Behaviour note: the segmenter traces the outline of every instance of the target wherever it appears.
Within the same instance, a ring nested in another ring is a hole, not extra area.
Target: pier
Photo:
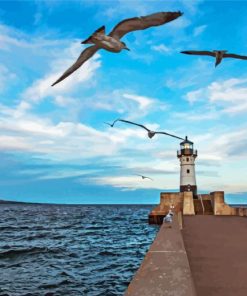
[[[159,296],[163,295],[174,296],[209,296],[246,296],[247,286],[246,276],[247,272],[247,208],[241,207],[235,208],[225,204],[223,191],[218,191],[193,198],[193,192],[161,193],[160,204],[153,209],[149,216],[149,223],[162,225],[154,241],[146,255],[142,263],[125,292],[125,296]],[[170,229],[166,224],[162,224],[163,217],[166,215],[171,204],[173,204],[175,215]]]
[[[195,289],[187,255],[184,245],[178,217],[175,216],[172,224],[172,228],[168,228],[167,225],[163,224],[160,229],[155,240],[154,241],[144,259],[139,269],[130,284],[124,296],[159,296],[163,295],[178,296],[192,296],[196,295]]]

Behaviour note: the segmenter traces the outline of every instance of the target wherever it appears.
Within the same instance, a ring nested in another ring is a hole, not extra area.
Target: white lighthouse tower
[[[189,141],[187,137],[187,135],[185,139],[185,140],[180,143],[180,149],[177,153],[177,157],[179,158],[180,162],[180,192],[191,191],[193,192],[193,196],[195,197],[197,193],[197,189],[195,171],[195,160],[197,156],[197,150],[193,150],[193,142]]]

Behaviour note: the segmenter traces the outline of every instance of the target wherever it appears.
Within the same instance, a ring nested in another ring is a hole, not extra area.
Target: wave
[[[146,218],[151,208],[118,206],[116,211],[114,206],[77,206],[73,207],[59,206],[50,207],[43,206],[38,208],[34,206],[24,208],[19,205],[17,209],[9,212],[0,207],[1,222],[0,227],[1,238],[0,243],[0,257],[1,267],[0,287],[4,287],[0,292],[1,296],[3,292],[12,296],[25,296],[78,295],[88,295],[92,296],[105,295],[123,295],[133,275],[138,268],[144,256],[158,229],[150,227],[146,223]],[[17,217],[18,221],[8,218]],[[17,275],[13,280],[13,274]],[[64,212],[68,213],[66,218]]]
[[[31,247],[33,248],[16,249],[11,249],[6,251],[0,252],[0,259],[12,258],[21,255],[26,254],[30,254],[46,252],[47,250],[47,248],[43,247]]]

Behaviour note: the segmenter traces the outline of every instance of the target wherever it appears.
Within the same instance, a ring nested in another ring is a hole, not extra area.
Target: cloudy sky
[[[113,129],[103,123],[119,118],[128,119],[145,125],[152,129],[165,131],[183,137],[187,135],[197,149],[196,172],[198,192],[224,190],[231,201],[240,202],[247,200],[247,102],[247,60],[225,59],[216,69],[212,57],[189,56],[178,53],[183,50],[208,50],[221,49],[240,54],[247,54],[247,20],[247,1],[242,1],[130,0],[32,1],[1,1],[0,7],[0,199],[40,202],[73,203],[158,203],[160,191],[177,191],[179,187],[179,161],[176,156],[179,145],[179,140],[161,135],[149,140],[144,130],[119,122]],[[120,21],[125,18],[144,15],[159,11],[179,11],[185,12],[182,17],[166,25],[128,34],[122,39],[131,50],[115,54],[101,50],[70,77],[54,87],[50,86],[75,60],[86,46],[79,43],[104,24],[108,33]],[[143,180],[135,174],[144,174],[155,180]]]

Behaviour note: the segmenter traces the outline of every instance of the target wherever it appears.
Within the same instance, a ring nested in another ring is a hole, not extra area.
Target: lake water
[[[123,295],[128,285],[141,263],[159,228],[155,226],[148,225],[148,214],[154,206],[132,205],[87,206],[83,205],[70,206],[66,205],[0,205],[0,295],[19,296],[45,296],[58,295],[74,296],[85,295],[94,296]]]

